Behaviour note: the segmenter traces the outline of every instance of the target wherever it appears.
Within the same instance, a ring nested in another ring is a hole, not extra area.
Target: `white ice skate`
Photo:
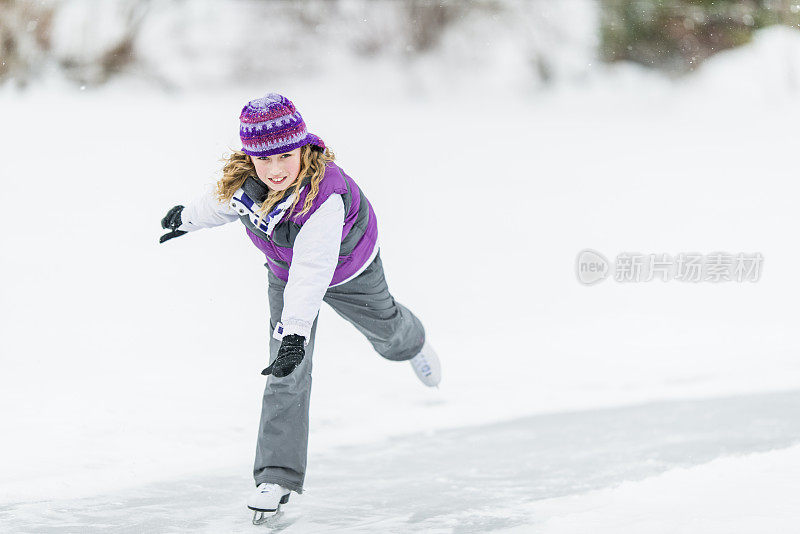
[[[412,366],[417,376],[426,386],[433,387],[438,386],[441,380],[441,367],[440,362],[436,353],[426,339],[420,353],[410,360]]]
[[[280,505],[288,502],[291,491],[277,484],[269,483],[261,483],[251,495],[248,499],[247,504],[248,508],[254,511],[253,524],[258,525],[266,522],[280,514]]]

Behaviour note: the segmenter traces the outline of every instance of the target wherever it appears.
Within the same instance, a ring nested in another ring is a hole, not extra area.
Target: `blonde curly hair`
[[[323,150],[311,145],[304,145],[301,149],[301,165],[297,180],[293,186],[294,200],[287,212],[293,214],[299,198],[299,192],[306,177],[310,177],[310,189],[306,197],[301,211],[291,216],[298,217],[308,212],[319,191],[319,185],[324,175],[327,164],[335,160],[335,154],[327,147]],[[248,175],[258,179],[255,168],[250,156],[239,150],[234,150],[220,160],[223,164],[222,177],[216,184],[216,195],[219,202],[228,203],[236,191],[241,188]],[[286,190],[278,191],[270,191],[266,198],[257,209],[259,223],[278,201],[286,194]]]

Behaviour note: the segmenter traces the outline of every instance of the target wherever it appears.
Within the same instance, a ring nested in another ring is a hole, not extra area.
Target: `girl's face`
[[[292,185],[298,177],[301,163],[300,159],[301,147],[285,153],[262,157],[251,157],[259,179],[271,190],[276,191],[281,191],[286,189]]]

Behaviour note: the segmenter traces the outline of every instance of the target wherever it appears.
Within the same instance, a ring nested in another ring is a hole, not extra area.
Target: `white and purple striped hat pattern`
[[[268,156],[291,151],[307,144],[312,144],[324,149],[326,144],[318,137],[308,132],[304,120],[291,101],[283,96],[276,93],[270,93],[265,96],[248,102],[242,110],[240,117],[240,136],[243,146],[242,151],[252,156]]]

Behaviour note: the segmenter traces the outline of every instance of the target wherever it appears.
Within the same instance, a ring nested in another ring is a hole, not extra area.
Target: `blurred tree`
[[[36,69],[31,67],[40,65],[51,49],[50,31],[53,15],[53,7],[47,3],[31,1],[0,0],[0,80],[13,78],[18,86],[26,86],[36,74]]]
[[[22,88],[48,69],[56,69],[66,77],[82,85],[100,85],[136,61],[135,42],[151,0],[119,0],[113,3],[100,0],[55,1],[51,0],[0,0],[0,81],[9,81]]]
[[[456,20],[462,12],[474,7],[475,2],[467,0],[460,2],[441,0],[436,1],[426,0],[404,0],[405,21],[407,32],[407,49],[414,52],[419,52],[431,49],[437,42],[438,38],[449,24]]]
[[[800,28],[800,6],[796,0],[601,0],[601,57],[606,61],[630,60],[644,65],[678,73],[690,71],[714,53],[749,42],[754,31],[773,24],[785,24]]]
[[[58,48],[53,54],[61,69],[67,77],[82,85],[101,85],[136,62],[136,40],[149,9],[151,0],[120,0],[100,3],[93,0],[81,0],[62,5],[58,14],[63,15],[70,7],[78,12],[71,17],[77,20],[67,28],[62,28],[58,35],[53,35],[53,40],[57,42]],[[103,20],[103,27],[97,28],[97,19]]]

